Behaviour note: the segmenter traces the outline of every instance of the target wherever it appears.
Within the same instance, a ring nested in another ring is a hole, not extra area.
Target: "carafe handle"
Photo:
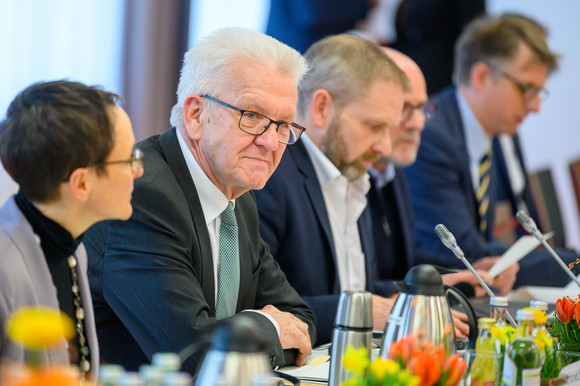
[[[468,348],[474,348],[478,335],[477,316],[467,297],[463,293],[452,286],[444,285],[447,294],[452,295],[461,305],[466,314],[468,318],[469,331],[469,335],[468,337],[469,341]]]

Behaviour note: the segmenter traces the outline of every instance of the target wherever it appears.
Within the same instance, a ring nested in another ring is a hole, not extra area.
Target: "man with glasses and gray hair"
[[[159,136],[152,136],[137,145],[145,154],[146,171],[133,195],[134,214],[127,223],[111,222],[99,224],[87,234],[90,280],[103,359],[133,370],[150,360],[154,353],[163,351],[178,352],[196,342],[202,343],[205,332],[217,325],[218,320],[238,317],[242,313],[256,322],[267,341],[269,358],[273,366],[290,364],[303,365],[311,352],[311,339],[315,340],[314,315],[290,285],[260,236],[255,199],[250,189],[261,189],[278,165],[286,147],[298,140],[304,128],[292,122],[296,114],[297,86],[308,66],[298,52],[272,38],[257,32],[236,28],[227,28],[214,32],[185,54],[177,95],[178,100],[172,111],[171,122],[174,127]],[[182,365],[184,370],[194,374],[205,350],[199,350]]]
[[[518,127],[530,112],[539,112],[545,83],[549,75],[558,68],[558,56],[548,47],[544,28],[529,18],[514,13],[479,18],[470,23],[460,36],[456,45],[454,76],[455,86],[444,90],[432,98],[438,105],[437,115],[425,127],[416,162],[405,170],[410,189],[418,239],[422,247],[433,253],[448,256],[447,267],[461,266],[459,261],[446,249],[433,230],[441,222],[454,234],[466,255],[479,269],[488,270],[509,247],[493,237],[494,210],[497,194],[498,165],[492,154],[492,139],[501,134],[514,135]],[[514,286],[529,285],[564,286],[570,279],[544,250],[536,250],[520,261],[520,269]],[[560,251],[563,258],[570,263],[576,258],[573,253]]]
[[[371,226],[366,196],[370,186],[367,170],[383,154],[389,154],[391,150],[389,130],[398,124],[403,106],[403,96],[408,87],[408,80],[404,74],[375,44],[354,35],[342,34],[322,39],[310,47],[305,56],[311,67],[304,79],[298,102],[297,121],[308,127],[308,131],[297,144],[288,149],[279,167],[263,189],[255,192],[258,204],[261,234],[292,285],[315,312],[317,318],[318,344],[329,343],[340,292],[346,290],[373,290],[376,268]],[[383,329],[393,301],[373,294],[374,328]]]

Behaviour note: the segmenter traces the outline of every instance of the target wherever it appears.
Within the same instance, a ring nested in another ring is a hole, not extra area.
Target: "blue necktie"
[[[218,286],[216,306],[216,319],[223,319],[232,316],[236,313],[236,309],[239,290],[240,274],[239,258],[238,229],[235,214],[233,208],[233,204],[230,202],[227,207],[221,214],[221,223],[219,233],[219,263]]]

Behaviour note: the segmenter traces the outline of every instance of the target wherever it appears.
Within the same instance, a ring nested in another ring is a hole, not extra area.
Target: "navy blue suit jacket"
[[[399,277],[394,273],[399,271],[397,265],[403,264],[407,270],[418,264],[432,264],[444,266],[448,264],[447,257],[431,253],[420,247],[415,236],[415,222],[406,177],[400,168],[395,168],[395,179],[390,182],[393,187],[394,195],[399,217],[401,239],[393,242],[403,243],[402,255],[396,256],[387,256],[382,251],[388,250],[389,235],[385,233],[384,224],[386,220],[385,199],[383,192],[378,190],[374,183],[368,195],[368,204],[373,218],[373,232],[378,270],[377,279],[374,286],[375,293],[388,297],[396,288],[394,281],[404,280],[404,277]],[[391,229],[394,224],[390,224]]]
[[[434,118],[428,123],[422,135],[422,140],[416,163],[405,169],[411,194],[416,223],[417,236],[421,246],[433,253],[445,254],[445,248],[432,229],[441,222],[455,235],[458,244],[471,262],[486,256],[501,255],[509,246],[493,238],[491,225],[483,236],[479,231],[479,218],[472,180],[463,127],[458,107],[454,87],[449,87],[432,98],[438,105],[438,111]],[[570,279],[543,249],[537,249],[520,261],[520,271],[515,286],[524,285],[565,285]],[[498,178],[497,163],[491,163],[490,208],[495,206],[497,192],[495,184]],[[568,263],[575,260],[575,254],[569,251],[557,250],[562,258]],[[460,261],[448,252],[448,267],[459,267]],[[487,210],[487,224],[493,224],[493,210]]]
[[[345,32],[354,28],[357,22],[364,19],[367,13],[368,0],[272,0],[271,4],[266,33],[273,37],[303,53],[315,42],[327,36]]]
[[[260,220],[260,231],[263,238],[270,247],[271,253],[280,265],[290,283],[313,310],[317,319],[318,344],[322,344],[330,341],[336,311],[340,292],[340,285],[336,263],[336,258],[331,227],[322,191],[314,167],[303,143],[299,141],[295,144],[287,147],[280,164],[264,188],[255,192]],[[358,224],[362,248],[366,258],[366,285],[368,290],[372,290],[376,270],[371,226],[371,218],[367,207],[359,219]]]

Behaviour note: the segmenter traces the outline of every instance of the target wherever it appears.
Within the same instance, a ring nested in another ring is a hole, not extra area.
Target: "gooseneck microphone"
[[[435,228],[435,232],[445,246],[450,249],[457,258],[460,259],[478,281],[482,287],[488,294],[491,297],[496,296],[475,270],[465,257],[464,253],[458,245],[454,236],[443,224],[438,224]],[[506,309],[506,317],[512,326],[516,327],[518,325],[513,318]]]
[[[516,217],[525,230],[536,238],[549,252],[556,261],[562,268],[572,279],[580,288],[580,282],[554,250],[545,240],[544,236],[539,230],[534,220],[524,211],[521,210],[517,212]]]

